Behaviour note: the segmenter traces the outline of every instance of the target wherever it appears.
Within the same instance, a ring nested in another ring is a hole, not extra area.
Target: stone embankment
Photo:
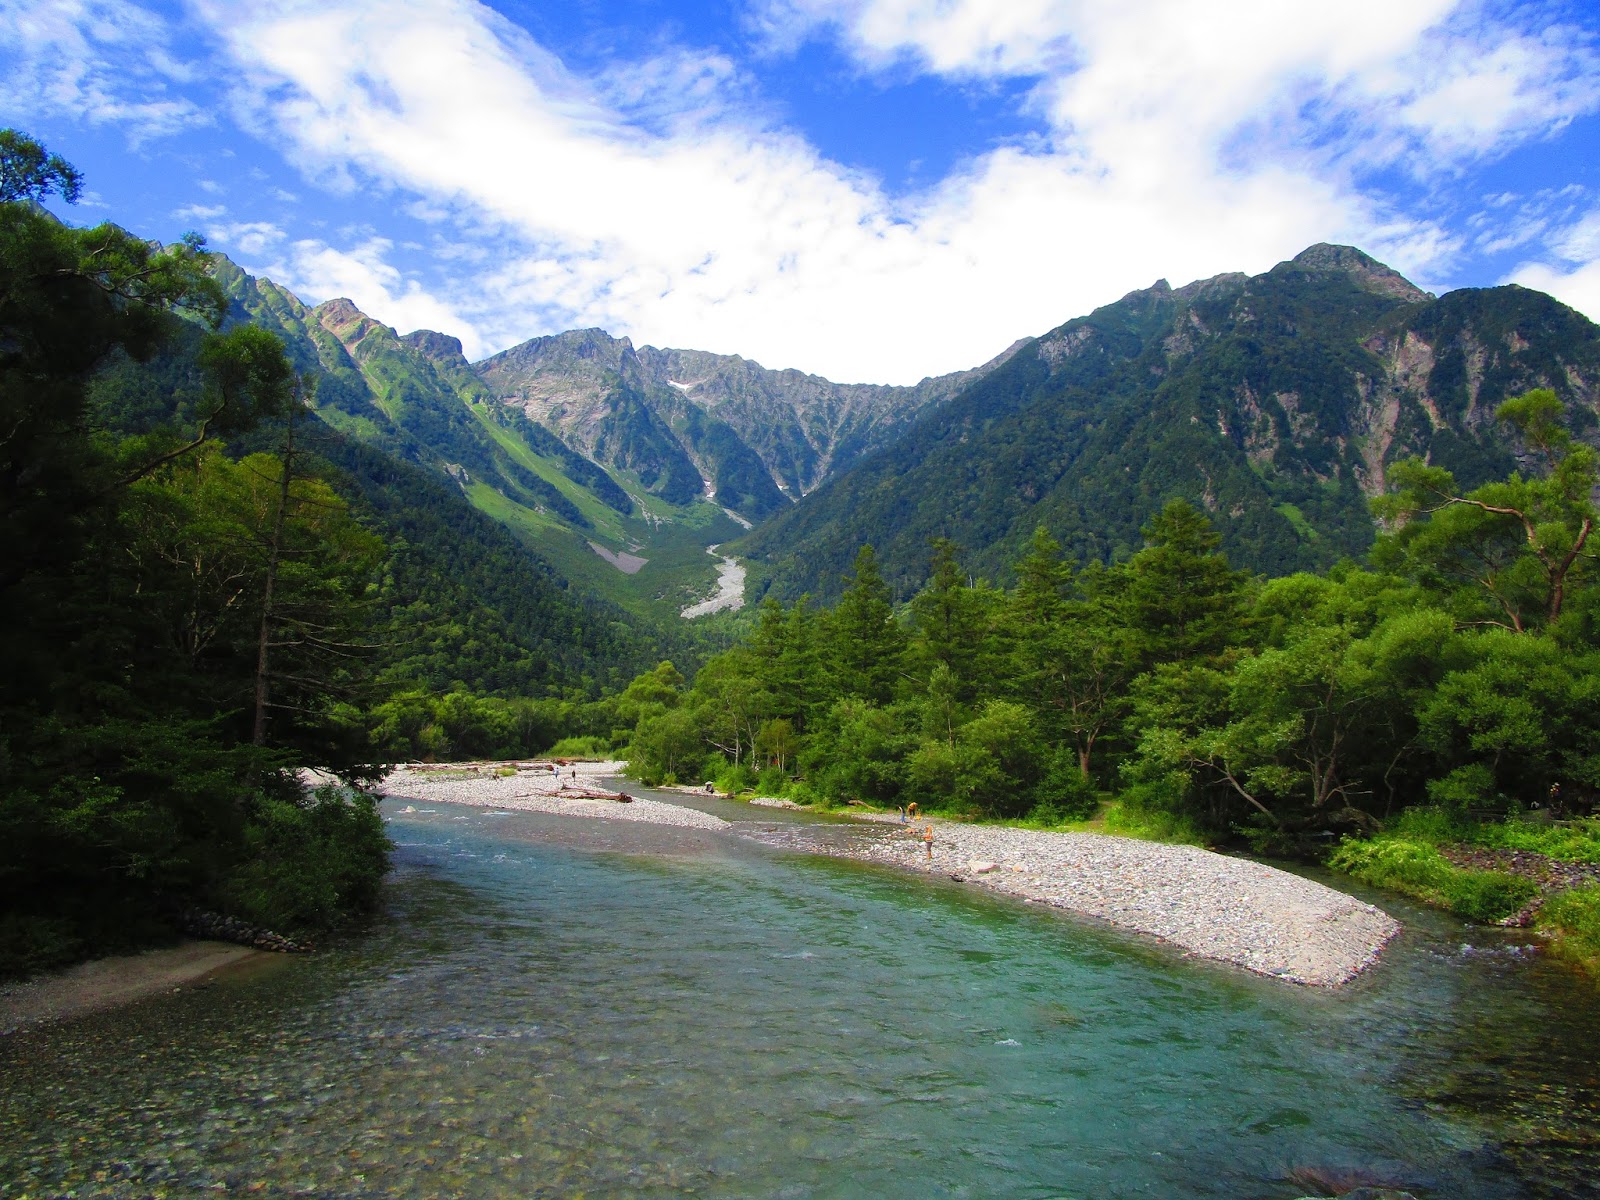
[[[654,824],[724,830],[728,823],[717,817],[678,805],[629,796],[627,802],[619,802],[618,797],[628,795],[599,787],[601,777],[618,775],[626,764],[619,762],[585,762],[581,763],[453,764],[446,766],[411,764],[394,769],[379,785],[381,795],[421,803],[439,802],[514,811],[530,811],[600,819],[649,822]],[[504,773],[512,765],[514,773]]]
[[[1046,832],[935,822],[931,862],[921,836],[926,820],[895,835],[842,850],[845,855],[921,871],[940,873],[1024,899],[1092,916],[1171,942],[1193,955],[1232,963],[1252,971],[1301,984],[1333,986],[1347,982],[1372,963],[1401,926],[1383,911],[1316,882],[1262,864],[1193,847],[1161,844],[1096,834]]]
[[[228,943],[281,953],[300,953],[309,951],[312,947],[237,918],[202,909],[188,909],[174,915],[173,923],[179,931],[192,937]]]

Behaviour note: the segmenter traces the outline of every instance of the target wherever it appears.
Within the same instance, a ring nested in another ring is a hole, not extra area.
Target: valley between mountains
[[[1047,525],[1078,561],[1118,561],[1138,548],[1140,526],[1174,496],[1204,509],[1232,562],[1274,576],[1364,554],[1375,533],[1366,502],[1384,490],[1388,464],[1418,454],[1472,486],[1514,470],[1522,451],[1492,419],[1501,401],[1537,386],[1556,391],[1582,434],[1592,435],[1600,408],[1600,328],[1544,294],[1512,285],[1433,296],[1354,248],[1318,244],[1261,276],[1224,275],[1174,288],[1163,281],[1010,347],[974,369],[905,386],[845,384],[728,355],[640,346],[593,328],[537,338],[473,364],[454,337],[425,329],[401,335],[340,299],[309,307],[279,285],[215,258],[234,322],[252,322],[282,336],[297,367],[316,376],[315,411],[332,430],[439,475],[574,585],[650,619],[694,619],[763,596],[836,598],[857,546],[873,543],[894,595],[906,599],[926,580],[932,538],[954,539],[978,573],[1002,579],[1037,525]],[[748,571],[738,598],[729,593],[728,556]]]

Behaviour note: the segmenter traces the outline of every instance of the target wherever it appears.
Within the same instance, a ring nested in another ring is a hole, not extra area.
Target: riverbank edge
[[[1472,848],[1429,843],[1450,865],[1450,870],[1464,878],[1494,879],[1509,876],[1531,880],[1538,889],[1533,901],[1508,919],[1478,923],[1527,928],[1540,939],[1547,953],[1600,982],[1600,884],[1551,888],[1544,880],[1517,869],[1485,869],[1467,864],[1455,850],[1466,851]],[[1407,898],[1469,920],[1431,888],[1412,885],[1395,875],[1378,876],[1328,865],[1336,875]],[[762,807],[773,807],[833,814],[866,821],[892,819],[879,810],[866,808],[854,812],[799,804],[780,797],[727,797]],[[1029,832],[1027,827],[1001,821],[982,826]],[[684,786],[670,786],[664,789],[698,793],[703,789]],[[1148,839],[1163,845],[1183,844]],[[1070,830],[1062,832],[1094,832],[1089,830]]]
[[[0,1036],[117,1007],[207,981],[218,974],[273,955],[269,952],[228,942],[189,940],[173,946],[91,960],[71,967],[0,986]]]
[[[913,828],[897,816],[862,806],[842,811],[823,810],[772,797],[743,798],[717,794],[755,807],[819,812],[886,829],[885,838],[859,848],[798,849],[978,886],[1014,901],[1045,906],[1164,943],[1188,957],[1226,965],[1300,986],[1338,989],[1370,969],[1403,927],[1389,914],[1342,891],[1267,864],[1198,847],[1082,831],[1037,830],[996,823],[973,823],[923,816]],[[923,854],[921,837],[895,837],[918,829],[936,826],[938,854]],[[656,790],[705,795],[704,787],[673,785]],[[1101,874],[1119,878],[1108,890],[1094,882]],[[1275,894],[1275,901],[1262,903],[1263,892]]]
[[[1403,869],[1410,864],[1385,864],[1375,855],[1355,861],[1354,869],[1331,868],[1368,885],[1388,890],[1465,919],[1503,927],[1526,928],[1541,940],[1549,956],[1563,961],[1600,983],[1600,866],[1587,862],[1572,862],[1533,851],[1495,852],[1474,846],[1405,835],[1380,835],[1368,839],[1349,839],[1340,852],[1367,851],[1396,843],[1417,855],[1430,854],[1438,860],[1433,871],[1422,875]],[[1460,891],[1507,881],[1525,885],[1517,898],[1528,897],[1517,909],[1499,920],[1461,911]]]

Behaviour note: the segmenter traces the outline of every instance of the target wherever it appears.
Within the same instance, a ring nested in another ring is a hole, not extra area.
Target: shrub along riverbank
[[[1436,808],[1409,810],[1386,831],[1368,839],[1347,839],[1333,852],[1328,865],[1363,882],[1399,891],[1474,921],[1532,925],[1548,938],[1552,952],[1600,977],[1600,818],[1557,823],[1537,820],[1470,821]]]

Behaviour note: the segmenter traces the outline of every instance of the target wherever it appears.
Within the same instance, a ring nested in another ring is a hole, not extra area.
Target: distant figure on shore
[[[715,784],[711,781],[707,781],[704,785],[704,792],[709,795],[715,795]]]
[[[924,830],[923,837],[928,861],[931,863],[934,833],[931,823]]]
[[[906,814],[909,820],[914,823],[919,818],[919,807],[917,803],[913,801],[906,806]]]

